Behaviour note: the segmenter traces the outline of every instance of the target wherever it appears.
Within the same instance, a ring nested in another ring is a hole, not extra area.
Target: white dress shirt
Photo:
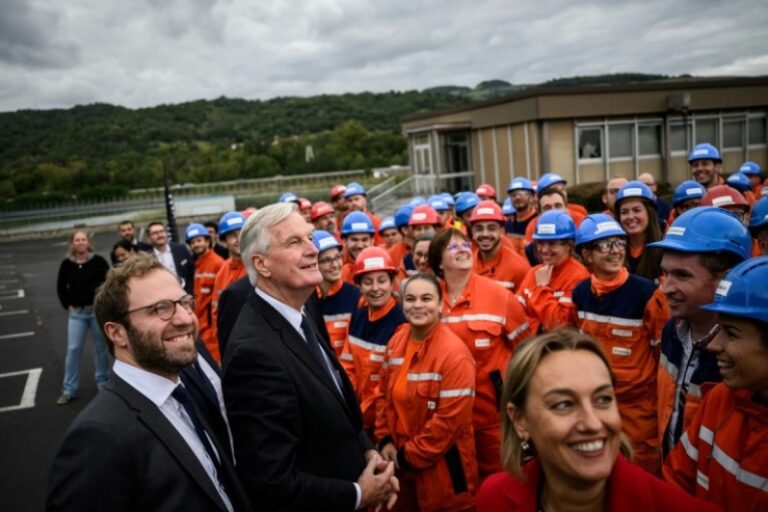
[[[178,274],[173,257],[173,255],[169,245],[165,245],[165,251],[160,251],[156,248],[152,249],[157,260],[167,269],[175,276],[178,277]]]
[[[255,292],[271,306],[277,310],[295,330],[304,341],[307,341],[301,328],[302,316],[302,312],[297,310],[292,307],[273,297],[256,286]],[[356,493],[356,500],[355,511],[359,508],[361,497],[361,489],[358,483],[353,482]],[[323,350],[323,355],[330,372],[336,372],[329,360],[327,354]],[[340,393],[342,392],[336,379],[332,378],[333,381]]]
[[[181,404],[171,395],[175,388],[180,385],[180,381],[175,382],[135,366],[116,360],[113,367],[113,372],[153,403],[181,436],[192,451],[206,472],[228,510],[233,512],[233,507],[226,493],[219,483],[216,469],[196,431],[191,420]],[[209,438],[212,448],[214,443]]]

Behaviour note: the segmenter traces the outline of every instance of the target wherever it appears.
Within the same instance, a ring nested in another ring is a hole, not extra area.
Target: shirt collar
[[[304,336],[301,327],[303,309],[299,311],[275,298],[265,292],[258,287],[255,287],[255,292],[271,306],[276,309],[303,338]]]
[[[165,248],[166,248],[165,251],[160,251],[155,247],[153,247],[153,250],[156,255],[161,255],[166,254],[170,252],[170,245],[166,243]]]
[[[113,372],[125,381],[157,406],[160,407],[168,398],[176,387],[178,386],[178,382],[174,382],[156,374],[135,366],[131,365],[116,359],[113,368]]]

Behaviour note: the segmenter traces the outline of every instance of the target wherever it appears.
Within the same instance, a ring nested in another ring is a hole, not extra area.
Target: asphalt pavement
[[[71,421],[97,393],[94,377],[94,364],[91,338],[87,339],[80,363],[80,383],[79,398],[64,406],[55,405],[60,394],[67,340],[67,314],[59,302],[56,293],[56,281],[59,265],[64,258],[68,244],[65,237],[0,244],[0,459],[0,511],[9,512],[43,510],[51,462]],[[115,232],[97,234],[94,239],[95,251],[109,261],[108,253],[117,237]]]

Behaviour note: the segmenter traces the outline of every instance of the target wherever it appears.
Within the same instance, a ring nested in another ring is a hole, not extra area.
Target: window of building
[[[761,117],[759,118],[753,118],[749,119],[749,142],[750,145],[766,145],[766,117]]]
[[[638,125],[638,147],[640,156],[655,155],[661,155],[661,124],[655,124],[653,125]]]
[[[723,120],[723,149],[734,148],[743,148],[744,144],[744,140],[745,122],[742,120]]]
[[[611,159],[618,158],[631,158],[634,154],[633,138],[634,124],[618,124],[609,126],[609,132],[610,150],[609,154]]]
[[[710,143],[718,147],[718,133],[717,129],[718,121],[717,119],[696,119],[696,137],[695,144],[706,143]]]
[[[599,159],[603,157],[602,146],[602,127],[584,127],[578,129],[578,153],[579,159]]]
[[[681,123],[670,125],[670,148],[672,152],[679,151],[684,152],[688,151],[691,134],[691,125],[689,124],[686,126]]]
[[[445,143],[444,150],[446,171],[449,173],[456,173],[470,171],[469,156],[469,132],[460,132],[458,133],[450,133],[445,135]]]

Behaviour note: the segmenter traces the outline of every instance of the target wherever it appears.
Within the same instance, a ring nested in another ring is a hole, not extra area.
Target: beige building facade
[[[421,178],[434,178],[435,190],[464,191],[483,183],[494,185],[502,198],[511,179],[519,175],[534,180],[546,172],[556,172],[573,184],[603,182],[618,173],[630,179],[649,171],[660,182],[676,184],[690,177],[687,161],[688,151],[697,143],[710,142],[720,149],[726,174],[736,171],[744,161],[752,160],[765,169],[768,162],[768,131],[766,127],[768,108],[768,77],[725,79],[681,79],[632,85],[561,88],[535,88],[501,99],[411,117],[403,120],[402,129],[408,140],[412,173]]]

